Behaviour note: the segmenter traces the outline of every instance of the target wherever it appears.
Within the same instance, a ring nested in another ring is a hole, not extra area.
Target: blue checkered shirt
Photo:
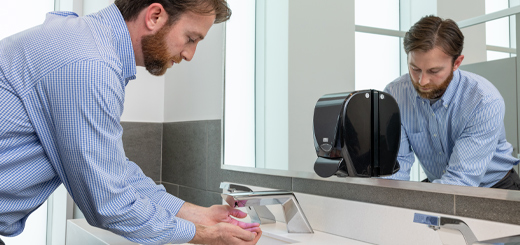
[[[107,229],[134,242],[150,244],[185,243],[194,238],[195,226],[191,222],[175,217],[184,202],[166,192],[163,186],[146,177],[138,166],[126,158],[122,142],[122,129],[120,122],[123,107],[126,83],[135,78],[136,68],[135,59],[128,29],[117,7],[113,4],[100,12],[81,18],[70,12],[50,12],[43,24],[4,39],[0,43],[0,235],[13,236],[22,232],[28,215],[41,205],[62,182],[91,225]]]
[[[504,125],[505,105],[502,97],[498,91],[489,81],[482,77],[466,71],[456,70],[453,78],[442,98],[431,105],[428,99],[421,98],[414,89],[408,74],[402,76],[388,85],[384,90],[395,98],[400,108],[402,129],[400,146],[398,158],[401,168],[399,172],[390,177],[394,179],[409,180],[411,166],[415,160],[414,153],[418,158],[429,180],[434,183],[470,186],[490,187],[500,181],[513,166],[518,164],[518,160],[512,156],[512,145],[507,142]]]

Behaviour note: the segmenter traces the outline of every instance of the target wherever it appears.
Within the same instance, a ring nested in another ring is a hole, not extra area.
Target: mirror
[[[430,14],[452,19],[462,24],[470,19],[518,5],[517,1],[500,2],[489,0],[466,0],[454,2],[446,0],[424,1],[396,0],[363,1],[359,0],[328,0],[319,2],[308,0],[228,0],[234,16],[226,25],[226,61],[224,125],[224,164],[222,168],[299,177],[315,177],[313,167],[316,157],[312,133],[312,120],[315,104],[320,97],[326,94],[366,89],[384,90],[386,85],[401,75],[408,73],[405,53],[402,48],[402,35],[421,17]],[[509,89],[516,84],[516,57],[512,58],[506,65],[510,70],[505,77],[495,71],[504,64],[490,61],[515,56],[516,36],[515,15],[468,27],[461,28],[465,36],[463,69],[481,74],[496,85],[506,101],[506,123],[507,139],[514,147],[514,156],[517,156],[518,143],[516,89]],[[426,178],[417,161],[412,169],[411,179],[418,181]]]

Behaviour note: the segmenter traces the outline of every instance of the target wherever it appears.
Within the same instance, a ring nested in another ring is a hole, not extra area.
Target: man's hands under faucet
[[[235,225],[227,223],[219,223],[212,226],[205,226],[196,224],[196,233],[194,238],[189,242],[192,243],[199,244],[230,245],[239,244],[252,245],[257,243],[261,236],[261,231],[259,227],[255,227],[257,231],[248,231],[247,229],[243,229]]]
[[[258,223],[248,223],[237,220],[231,217],[242,218],[247,217],[247,214],[237,209],[235,209],[227,205],[214,205],[208,208],[202,207],[186,202],[181,208],[176,216],[195,223],[197,230],[194,239],[189,243],[220,244],[256,244],[262,233]]]

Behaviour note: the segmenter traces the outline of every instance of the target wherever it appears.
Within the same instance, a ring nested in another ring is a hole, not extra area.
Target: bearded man
[[[165,188],[146,176],[137,165],[126,158],[122,145],[122,128],[120,124],[126,85],[136,77],[136,66],[144,66],[153,75],[163,75],[166,70],[182,60],[191,61],[197,45],[206,35],[213,24],[226,21],[231,13],[225,0],[115,0],[115,3],[96,13],[81,17],[71,12],[50,12],[43,24],[6,38],[0,42],[0,236],[16,236],[23,231],[27,217],[46,200],[59,185],[63,184],[91,225],[109,230],[139,244],[193,243],[214,244],[255,244],[262,235],[258,225],[240,222],[230,216],[242,218],[247,214],[228,206],[217,205],[207,208],[195,206],[165,192]]]
[[[395,98],[400,108],[402,129],[398,159],[401,169],[389,179],[409,180],[411,168],[416,154],[428,178],[422,182],[428,182],[466,186],[487,187],[519,190],[520,180],[512,167],[520,161],[512,156],[513,146],[506,141],[504,124],[505,106],[502,96],[490,82],[481,76],[458,69],[464,58],[462,54],[464,37],[456,23],[449,19],[444,20],[435,16],[426,16],[413,25],[404,37],[404,48],[407,54],[409,73],[398,78],[384,89]]]

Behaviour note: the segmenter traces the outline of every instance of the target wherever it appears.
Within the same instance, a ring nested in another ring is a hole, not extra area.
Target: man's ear
[[[461,64],[464,58],[464,55],[460,55],[454,62],[453,69],[453,71],[457,70]]]
[[[150,31],[154,32],[158,30],[167,23],[168,15],[167,13],[161,4],[157,3],[153,3],[146,8],[145,19],[145,25],[149,31]]]

